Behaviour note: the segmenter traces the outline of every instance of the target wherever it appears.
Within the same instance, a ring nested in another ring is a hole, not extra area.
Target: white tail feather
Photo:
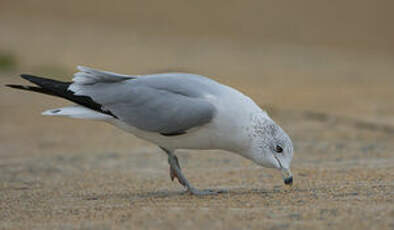
[[[79,106],[68,106],[70,107],[66,107],[48,110],[42,113],[42,115],[51,116],[64,116],[74,118],[82,119],[99,120],[106,120],[113,119],[113,117],[109,115],[92,110],[85,107]]]

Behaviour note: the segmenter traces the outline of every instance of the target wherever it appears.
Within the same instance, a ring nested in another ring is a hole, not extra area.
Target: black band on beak
[[[293,176],[289,176],[291,177],[288,177],[284,179],[284,183],[287,185],[292,185],[293,181]]]

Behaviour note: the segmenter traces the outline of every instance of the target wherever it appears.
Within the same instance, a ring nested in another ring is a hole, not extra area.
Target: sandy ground
[[[307,228],[390,229],[394,227],[393,185],[394,171],[393,144],[394,130],[392,126],[318,113],[270,108],[272,116],[288,131],[295,143],[296,153],[293,165],[295,184],[290,188],[283,185],[279,173],[273,170],[265,169],[235,155],[219,151],[181,151],[179,155],[186,175],[198,188],[229,189],[228,193],[215,196],[197,197],[181,194],[182,189],[176,182],[170,182],[165,154],[156,147],[135,138],[105,124],[66,119],[40,117],[39,111],[65,104],[58,100],[53,101],[48,97],[3,89],[1,93],[1,108],[0,192],[0,227],[6,229],[72,229],[76,228],[91,229],[186,229],[216,228],[221,229],[303,229]]]
[[[103,2],[92,8],[90,0],[80,4],[77,11],[71,1],[54,4],[49,1],[24,1],[24,4],[12,1],[3,1],[0,10],[0,52],[11,52],[17,59],[18,65],[14,70],[0,71],[0,83],[21,83],[17,76],[21,71],[52,76],[59,79],[70,79],[75,65],[82,64],[127,73],[142,73],[175,70],[201,73],[241,90],[257,101],[292,137],[296,150],[292,166],[295,181],[292,187],[284,186],[278,171],[260,167],[236,155],[220,151],[179,151],[178,155],[187,177],[197,188],[228,189],[227,193],[213,196],[197,197],[183,194],[180,184],[170,181],[166,156],[156,146],[138,139],[106,124],[89,121],[42,117],[40,111],[69,104],[63,100],[4,88],[0,90],[0,229],[304,229],[394,229],[394,99],[394,54],[391,39],[393,35],[384,25],[389,7],[380,4],[370,11],[371,7],[360,3],[354,10],[352,4],[344,4],[340,11],[323,5],[307,5],[316,10],[319,6],[328,10],[324,13],[303,14],[301,6],[285,8],[272,2],[261,19],[277,19],[276,24],[264,23],[266,30],[256,30],[261,23],[254,23],[260,12],[249,13],[253,7],[240,7],[234,1],[219,16],[226,19],[235,14],[229,24],[223,19],[214,20],[215,10],[206,11],[207,19],[200,21],[193,17],[200,15],[198,10],[189,14],[179,10],[164,15],[163,8],[171,12],[168,5],[138,5],[129,13],[122,4],[109,5]],[[202,1],[196,5],[179,5],[181,9],[205,9],[211,2]],[[321,15],[326,30],[320,33],[314,19]],[[342,20],[331,22],[329,16],[332,10]],[[242,27],[237,17],[243,15],[248,26]],[[374,20],[366,18],[364,12],[368,12],[370,17],[381,15]],[[189,16],[183,23],[174,19]],[[356,12],[347,16],[349,8]],[[282,18],[284,11],[289,17]],[[364,27],[357,27],[359,21]]]

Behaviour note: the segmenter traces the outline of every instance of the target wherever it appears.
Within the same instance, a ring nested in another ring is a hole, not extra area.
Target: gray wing
[[[201,126],[209,122],[213,118],[215,111],[215,107],[205,99],[204,94],[210,90],[209,86],[214,81],[194,75],[168,74],[161,74],[142,77],[123,75],[112,73],[112,76],[107,76],[102,72],[97,69],[95,73],[89,69],[88,79],[84,80],[85,69],[79,69],[82,71],[74,75],[79,79],[70,85],[69,89],[77,95],[87,96],[97,103],[101,105],[103,110],[109,111],[119,119],[136,128],[146,131],[157,132],[166,135],[181,134],[194,127]]]

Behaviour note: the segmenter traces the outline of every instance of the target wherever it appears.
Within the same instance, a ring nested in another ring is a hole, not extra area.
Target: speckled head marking
[[[251,117],[251,127],[249,131],[249,138],[252,140],[250,150],[247,157],[254,161],[258,164],[270,168],[275,168],[280,169],[285,180],[286,184],[292,183],[292,176],[290,171],[290,167],[294,152],[294,148],[291,140],[285,131],[278,125],[265,113],[261,113],[255,114]],[[291,176],[291,182],[289,181]]]

